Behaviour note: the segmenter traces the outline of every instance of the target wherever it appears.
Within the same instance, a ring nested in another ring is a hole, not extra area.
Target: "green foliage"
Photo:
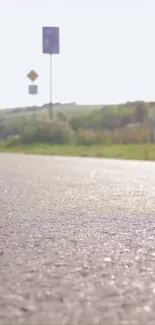
[[[52,144],[65,144],[73,143],[74,141],[74,134],[73,130],[69,127],[68,123],[63,122],[59,121],[29,121],[28,123],[24,123],[21,128],[19,133],[20,139],[22,143],[27,144],[41,142],[46,142]]]
[[[78,105],[74,105],[76,109],[72,115],[68,115],[61,111],[57,112],[57,119],[52,121],[48,120],[46,116],[39,115],[39,116],[32,114],[24,117],[15,115],[17,116],[13,118],[7,118],[0,121],[0,140],[4,139],[8,141],[8,146],[12,146],[20,143],[23,144],[44,143],[61,145],[62,144],[73,144],[89,146],[103,144],[114,144],[145,143],[149,141],[148,116],[149,104],[140,101],[132,103],[129,102],[123,105],[111,105],[101,106],[97,109],[92,106],[91,109],[83,110],[78,110]]]
[[[57,115],[58,120],[65,122],[67,121],[67,119],[66,115],[62,112],[58,112]]]
[[[19,137],[13,137],[9,139],[5,142],[5,146],[8,148],[9,148],[20,145],[21,143],[21,141]]]
[[[146,105],[142,102],[140,102],[136,107],[135,111],[134,116],[136,122],[143,123],[147,115]]]
[[[100,131],[95,132],[94,130],[79,130],[76,135],[76,144],[79,145],[97,145],[103,143],[104,143],[104,139],[103,132],[98,132]]]

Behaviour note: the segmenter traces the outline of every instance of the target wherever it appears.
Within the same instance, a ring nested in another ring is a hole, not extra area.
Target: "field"
[[[9,148],[6,143],[0,143],[0,151],[3,152],[21,153],[30,154],[53,155],[64,156],[91,157],[108,158],[143,160],[150,160],[155,161],[155,144],[145,144],[113,145],[101,145],[83,146],[61,145],[38,144],[28,145],[20,145]]]

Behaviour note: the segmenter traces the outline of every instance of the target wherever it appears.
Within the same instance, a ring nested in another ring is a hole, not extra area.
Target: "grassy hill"
[[[35,113],[40,120],[40,118],[47,119],[48,119],[48,112],[49,104],[45,104],[42,106],[38,106],[22,107],[7,109],[1,109],[0,112],[0,119],[13,118],[15,118],[21,116],[23,117],[32,115]],[[56,116],[58,112],[65,113],[66,116],[75,115],[77,115],[86,112],[90,112],[94,110],[99,109],[103,107],[103,105],[79,105],[75,103],[62,104],[60,103],[54,103],[53,106],[53,115]]]
[[[120,115],[127,114],[133,112],[139,103],[144,104],[145,108],[149,110],[153,102],[136,101],[134,102],[128,102],[117,105],[84,105],[80,105],[74,102],[72,103],[54,103],[53,106],[53,113],[55,117],[58,112],[64,113],[67,116],[75,116],[83,114],[91,113],[95,110],[99,110],[104,109],[104,112],[112,112],[117,113]],[[8,109],[1,109],[0,112],[0,119],[15,117],[22,116],[28,116],[33,115],[35,112],[39,118],[47,118],[48,120],[48,109],[49,105],[48,103],[41,106],[20,107]],[[155,104],[155,103],[153,103],[154,106]]]

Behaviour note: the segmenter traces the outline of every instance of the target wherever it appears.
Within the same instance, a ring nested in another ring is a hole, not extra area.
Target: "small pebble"
[[[105,260],[103,261],[107,262],[111,262],[111,258],[109,257],[107,257],[103,259]]]
[[[144,305],[146,306],[143,306],[144,311],[149,312],[151,311],[151,309],[148,305]]]

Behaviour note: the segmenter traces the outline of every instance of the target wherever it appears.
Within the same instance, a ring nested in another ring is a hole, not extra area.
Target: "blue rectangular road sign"
[[[59,27],[43,27],[42,31],[43,43],[43,53],[46,54],[59,54],[60,49],[59,48]]]

